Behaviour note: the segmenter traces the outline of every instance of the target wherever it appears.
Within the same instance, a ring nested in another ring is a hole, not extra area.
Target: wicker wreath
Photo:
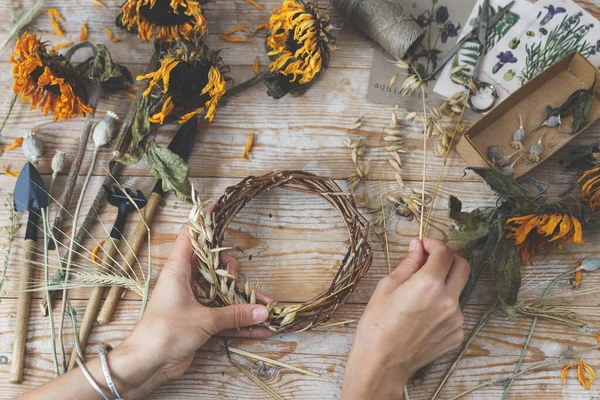
[[[315,327],[329,320],[333,314],[348,298],[360,280],[372,265],[372,250],[367,240],[369,227],[369,223],[359,212],[352,196],[344,193],[334,181],[302,171],[276,171],[259,177],[247,177],[239,183],[226,189],[225,194],[219,199],[213,212],[207,215],[203,211],[204,207],[197,193],[194,192],[194,206],[190,214],[189,222],[191,239],[198,262],[199,272],[208,284],[209,290],[198,289],[197,293],[198,301],[205,305],[213,307],[221,307],[233,304],[256,303],[255,292],[258,288],[258,284],[253,288],[247,280],[244,284],[235,281],[220,260],[219,253],[227,248],[222,247],[223,237],[228,226],[240,210],[257,195],[279,187],[284,189],[319,195],[330,203],[342,216],[350,238],[350,245],[330,286],[326,291],[306,303],[281,306],[275,302],[266,305],[270,313],[268,320],[263,325],[276,332],[291,332],[304,331]]]

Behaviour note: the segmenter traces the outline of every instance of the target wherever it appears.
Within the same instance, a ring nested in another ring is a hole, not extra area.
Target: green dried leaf
[[[588,121],[591,111],[593,101],[594,97],[592,93],[587,93],[579,98],[573,109],[573,116],[574,118],[572,124],[572,133],[576,133],[586,125]]]
[[[518,184],[516,180],[511,177],[506,176],[493,169],[483,168],[469,168],[472,170],[484,179],[491,188],[493,190],[503,197],[529,197],[529,192]]]
[[[497,240],[491,259],[491,263],[493,275],[503,310],[506,312],[510,319],[514,321],[516,318],[516,312],[514,308],[521,283],[521,272],[520,274],[521,260],[516,247],[512,241],[506,238],[504,231],[504,227],[506,220],[505,216],[500,216],[495,224],[494,228],[497,232]]]
[[[141,96],[138,103],[138,108],[134,120],[133,120],[131,129],[132,131],[132,136],[130,148],[135,149],[139,146],[150,131],[151,124],[149,121],[149,103],[147,97]]]
[[[124,66],[113,62],[109,50],[103,45],[100,44],[96,46],[98,52],[96,57],[90,57],[79,64],[76,67],[81,76],[91,79],[99,79],[102,83],[102,87],[104,92],[112,93],[130,88],[133,83],[133,79],[129,70]]]
[[[179,199],[187,202],[191,201],[191,185],[188,178],[189,173],[189,169],[185,161],[178,155],[166,148],[158,146],[153,141],[149,145],[147,153],[147,159],[151,168],[150,170],[151,174],[162,181],[162,187],[163,191],[173,191]]]
[[[450,196],[449,203],[449,216],[455,223],[455,227],[450,227],[448,233],[450,237],[455,240],[468,241],[473,241],[487,236],[489,232],[490,217],[495,209],[492,208],[482,209],[476,209],[469,213],[462,212],[462,204],[460,200],[454,196]]]

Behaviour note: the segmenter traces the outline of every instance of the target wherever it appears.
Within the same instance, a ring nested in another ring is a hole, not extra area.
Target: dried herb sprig
[[[193,197],[194,205],[190,213],[189,222],[191,242],[198,260],[198,270],[210,287],[208,294],[203,290],[198,290],[198,301],[208,306],[219,307],[235,304],[256,303],[256,294],[248,282],[242,287],[238,287],[234,278],[220,261],[220,253],[225,250],[222,244],[227,227],[242,208],[257,195],[278,188],[317,195],[326,200],[340,213],[347,227],[350,238],[350,245],[331,284],[326,291],[306,303],[290,305],[282,308],[275,303],[267,304],[269,318],[263,325],[276,332],[304,331],[315,327],[329,320],[339,305],[344,303],[371,265],[373,255],[368,242],[369,222],[359,213],[352,196],[343,192],[334,181],[300,171],[282,171],[272,173],[259,177],[249,177],[234,186],[227,188],[225,193],[217,202],[213,212],[207,215],[203,211],[204,205],[196,192]]]

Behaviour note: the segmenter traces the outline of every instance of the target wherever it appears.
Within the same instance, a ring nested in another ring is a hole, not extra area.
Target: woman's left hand
[[[192,272],[195,266],[194,255],[187,226],[183,226],[168,259],[161,272],[143,317],[130,336],[112,352],[119,353],[127,352],[130,357],[139,358],[135,365],[140,373],[137,382],[122,382],[130,388],[137,386],[141,392],[136,391],[135,398],[144,397],[156,387],[178,378],[188,369],[197,350],[206,343],[211,336],[216,335],[258,338],[270,337],[273,333],[269,329],[259,327],[239,329],[261,323],[267,319],[268,311],[264,305],[256,304],[236,305],[220,308],[205,307],[198,303],[192,288],[196,283]],[[240,264],[233,258],[223,255],[221,260],[227,264],[231,274],[236,276]],[[259,300],[270,300],[262,296]]]

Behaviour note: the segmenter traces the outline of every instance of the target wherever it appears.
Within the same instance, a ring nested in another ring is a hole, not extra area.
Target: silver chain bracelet
[[[117,390],[111,375],[108,364],[107,357],[108,351],[112,350],[112,346],[104,341],[99,347],[99,357],[102,371],[106,380],[107,385],[114,399],[115,400],[124,400],[119,394]]]

